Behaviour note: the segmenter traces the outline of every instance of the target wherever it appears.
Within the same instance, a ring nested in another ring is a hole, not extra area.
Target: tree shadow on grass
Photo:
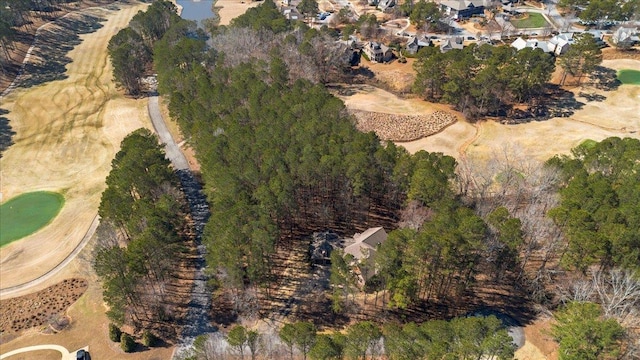
[[[9,123],[9,121],[4,115],[10,113],[6,110],[0,108],[0,159],[2,156],[4,151],[10,147],[13,143],[13,136],[15,135],[15,131],[13,131]]]
[[[617,79],[617,73],[615,70],[601,66],[597,66],[595,70],[591,75],[592,82],[595,87],[601,90],[612,91],[617,89],[622,83]]]
[[[48,82],[67,78],[66,71],[66,65],[72,61],[67,55],[73,48],[82,42],[79,35],[86,34],[94,32],[103,27],[102,23],[107,19],[98,16],[86,14],[77,14],[70,17],[58,19],[53,28],[44,28],[39,32],[31,56],[41,61],[32,61],[25,63],[22,73],[16,85],[19,87],[27,88]]]

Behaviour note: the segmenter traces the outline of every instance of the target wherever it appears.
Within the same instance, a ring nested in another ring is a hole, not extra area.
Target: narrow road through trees
[[[165,145],[166,156],[171,161],[179,176],[184,193],[189,205],[195,229],[197,249],[196,269],[188,312],[186,317],[183,321],[185,325],[182,332],[173,358],[182,358],[188,352],[197,336],[215,330],[211,325],[208,313],[210,306],[211,297],[207,289],[207,277],[204,271],[206,266],[205,259],[206,248],[201,242],[201,238],[204,226],[209,216],[209,209],[200,184],[191,171],[184,155],[172,137],[161,114],[158,95],[155,94],[149,98],[148,107],[150,117],[161,142]]]

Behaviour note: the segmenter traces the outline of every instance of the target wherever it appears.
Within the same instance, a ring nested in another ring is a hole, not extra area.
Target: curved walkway
[[[71,353],[64,347],[59,345],[49,344],[47,345],[39,345],[26,347],[14,350],[1,355],[0,354],[0,359],[4,359],[15,355],[27,352],[37,351],[44,350],[50,350],[57,351],[61,353],[61,359],[66,360],[71,359]]]
[[[1,289],[0,290],[0,297],[8,296],[21,291],[29,289],[29,288],[40,284],[47,280],[56,274],[73,260],[80,252],[84,248],[95,232],[99,224],[99,217],[97,213],[89,228],[80,242],[69,255],[53,268],[36,278],[25,283]]]

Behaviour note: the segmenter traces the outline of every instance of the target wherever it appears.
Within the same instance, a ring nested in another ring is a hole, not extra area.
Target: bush
[[[123,332],[120,339],[121,341],[121,347],[124,352],[129,353],[134,351],[136,345],[134,340],[132,336],[128,334]]]
[[[109,337],[111,341],[116,342],[120,342],[121,338],[122,332],[118,326],[110,322],[109,327]]]
[[[144,346],[151,347],[155,346],[159,340],[157,336],[156,336],[148,330],[143,331],[142,339],[142,343]]]

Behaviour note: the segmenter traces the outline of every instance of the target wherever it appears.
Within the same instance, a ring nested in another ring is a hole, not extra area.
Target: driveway
[[[51,344],[47,344],[45,345],[39,345],[26,347],[14,350],[0,355],[0,360],[8,358],[12,356],[28,352],[47,350],[51,350],[59,352],[61,356],[60,360],[75,360],[76,353],[79,349],[71,353],[64,347],[59,345]],[[83,350],[88,351],[88,347],[84,347]]]

